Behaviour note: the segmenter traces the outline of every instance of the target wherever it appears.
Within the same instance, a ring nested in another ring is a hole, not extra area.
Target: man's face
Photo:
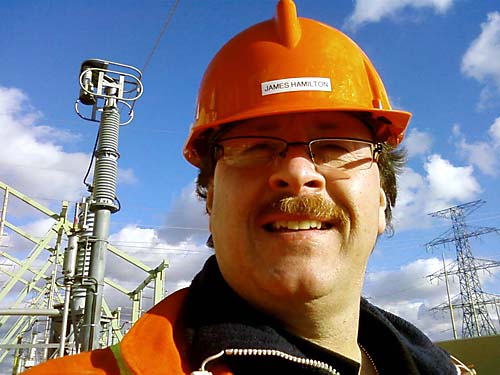
[[[353,169],[348,176],[336,170],[326,171],[314,165],[305,145],[295,145],[288,148],[286,156],[277,158],[276,162],[263,165],[236,165],[223,157],[217,163],[213,179],[208,190],[207,207],[210,213],[210,224],[217,260],[225,280],[241,296],[261,308],[272,309],[273,304],[292,303],[304,303],[321,298],[333,298],[338,301],[360,292],[367,262],[377,237],[385,228],[385,195],[380,186],[378,166],[375,162],[367,169]],[[278,137],[290,142],[304,142],[319,138],[346,137],[372,141],[371,131],[359,120],[348,113],[303,113],[275,116],[245,121],[224,134],[223,139],[241,136],[261,136]],[[326,217],[320,212],[280,209],[276,203],[286,197],[320,197],[332,207],[334,213],[344,213],[345,215]]]

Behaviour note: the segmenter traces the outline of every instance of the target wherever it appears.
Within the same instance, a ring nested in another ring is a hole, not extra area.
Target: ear
[[[208,215],[210,215],[212,210],[213,200],[213,181],[210,181],[207,188],[206,208],[206,211]]]
[[[387,200],[386,195],[384,190],[381,186],[380,188],[379,205],[379,213],[378,230],[378,234],[382,234],[385,230],[387,224],[385,214],[385,210],[387,206]]]

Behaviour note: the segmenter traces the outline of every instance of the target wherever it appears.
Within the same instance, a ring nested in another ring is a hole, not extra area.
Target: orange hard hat
[[[198,96],[195,118],[184,149],[184,155],[189,162],[200,167],[200,142],[205,131],[236,121],[279,114],[320,111],[370,112],[377,140],[394,145],[401,143],[411,116],[409,112],[392,110],[382,80],[366,55],[351,39],[338,30],[315,20],[297,17],[295,5],[292,0],[280,0],[275,18],[255,25],[240,33],[223,46],[208,66],[201,83]]]

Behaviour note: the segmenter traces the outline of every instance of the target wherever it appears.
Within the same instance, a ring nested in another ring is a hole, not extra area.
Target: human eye
[[[253,138],[237,138],[224,141],[222,144],[224,149],[224,160],[230,164],[240,166],[262,165],[270,161],[276,155],[278,147],[273,139]]]
[[[273,142],[269,140],[265,139],[248,139],[245,145],[245,153],[256,154],[264,153],[275,150],[274,149]]]
[[[316,163],[320,164],[324,164],[329,163],[333,161],[343,160],[349,155],[350,151],[349,145],[341,140],[319,140],[311,144],[313,153]]]
[[[312,143],[311,146],[314,157],[315,163],[319,165],[323,165],[340,170],[349,170],[363,168],[371,165],[372,157],[370,143],[368,142],[346,139],[323,139]]]

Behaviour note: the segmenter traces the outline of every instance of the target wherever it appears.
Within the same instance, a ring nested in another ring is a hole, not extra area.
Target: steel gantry
[[[69,221],[67,217],[70,208],[68,202],[62,202],[61,210],[57,213],[0,181],[0,193],[3,192],[2,210],[0,214],[0,275],[2,283],[0,290],[0,361],[5,363],[7,358],[12,360],[14,374],[50,358],[76,353],[81,350],[81,333],[85,318],[85,296],[88,285],[85,275],[89,248],[92,235],[92,220],[85,216],[85,201],[75,205],[75,216],[77,220]],[[101,308],[101,317],[98,333],[98,347],[110,345],[120,340],[126,331],[141,315],[145,288],[153,286],[153,304],[157,303],[165,296],[164,283],[167,264],[164,260],[156,267],[152,268],[112,245],[108,244],[106,251],[137,270],[144,273],[144,277],[132,291],[105,277],[103,283],[130,299],[131,311],[124,321],[123,306],[110,306],[105,293]],[[40,237],[23,228],[21,224],[15,223],[16,215],[9,215],[10,205],[15,201],[18,210],[20,201],[24,209],[34,209],[45,218],[50,218],[52,223],[46,233]],[[24,250],[26,241],[32,244],[31,250]]]

